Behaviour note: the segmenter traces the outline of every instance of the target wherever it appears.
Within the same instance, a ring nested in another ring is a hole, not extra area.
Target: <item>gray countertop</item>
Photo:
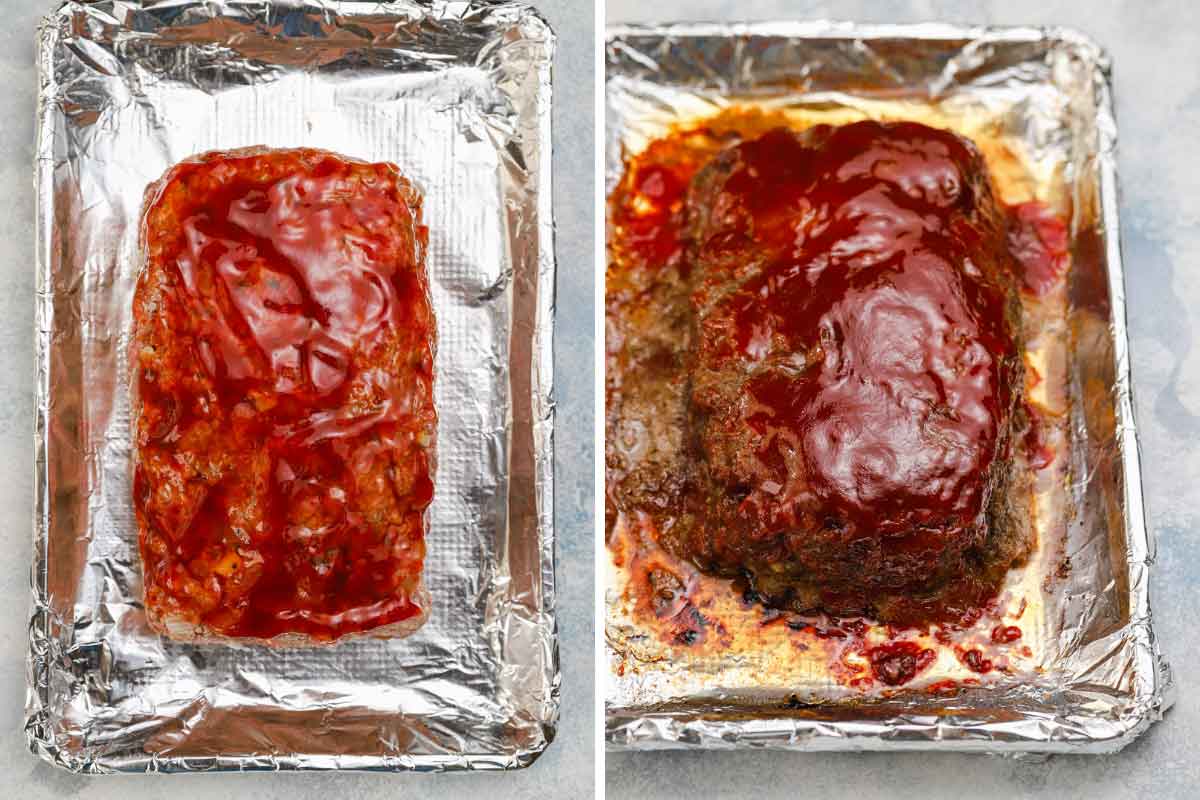
[[[1121,214],[1136,402],[1150,520],[1159,548],[1153,579],[1154,624],[1178,678],[1178,701],[1166,718],[1119,755],[1020,760],[945,754],[813,754],[685,752],[607,755],[607,796],[612,800],[693,797],[779,797],[936,799],[941,798],[1200,798],[1198,681],[1186,661],[1200,644],[1200,595],[1194,588],[1200,575],[1195,552],[1200,539],[1196,484],[1200,468],[1200,293],[1200,161],[1196,157],[1200,126],[1200,17],[1189,0],[1093,3],[1082,0],[839,0],[835,2],[708,0],[608,0],[609,22],[652,22],[686,20],[829,19],[882,22],[945,21],[994,24],[1066,25],[1085,31],[1107,48],[1114,64],[1120,145]]]
[[[252,793],[263,800],[315,798],[486,797],[491,800],[548,796],[590,797],[594,780],[592,630],[593,569],[592,562],[593,359],[592,354],[593,276],[593,6],[590,0],[543,0],[537,3],[558,34],[554,93],[554,178],[558,266],[556,346],[556,528],[558,539],[558,616],[562,665],[562,712],[556,740],[529,770],[503,774],[412,775],[349,774],[211,775],[80,777],[47,766],[27,752],[22,727],[33,486],[34,287],[33,188],[35,77],[34,32],[40,17],[58,5],[56,0],[0,0],[0,86],[5,87],[5,109],[0,118],[0,185],[8,198],[0,209],[0,345],[0,511],[0,540],[9,556],[0,563],[0,594],[12,611],[0,623],[0,774],[8,775],[6,794],[26,799],[81,797],[129,800],[173,796],[222,800]]]

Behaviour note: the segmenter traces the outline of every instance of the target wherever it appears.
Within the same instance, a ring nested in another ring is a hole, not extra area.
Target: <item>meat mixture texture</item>
[[[883,621],[916,622],[957,615],[993,595],[1008,569],[1028,555],[1033,540],[1027,515],[1032,482],[1016,445],[1025,428],[1018,269],[1008,248],[1008,211],[994,197],[987,168],[973,144],[949,132],[913,123],[860,123],[795,131],[783,127],[733,143],[712,134],[692,134],[630,169],[613,194],[608,303],[609,332],[608,433],[609,514],[651,520],[661,545],[710,573],[742,579],[768,605],[806,612],[871,615]]]
[[[320,150],[259,150],[206,154],[176,166],[148,191],[142,234],[146,260],[134,296],[134,500],[143,565],[147,616],[155,628],[177,638],[231,638],[300,642],[326,641],[357,632],[404,634],[420,626],[429,606],[421,581],[427,508],[432,501],[436,416],[433,400],[435,325],[424,262],[427,232],[421,223],[421,195],[392,165],[359,163]]]

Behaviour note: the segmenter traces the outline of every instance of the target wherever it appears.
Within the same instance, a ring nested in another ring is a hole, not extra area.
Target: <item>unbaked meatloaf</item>
[[[674,445],[666,435],[635,436],[609,450],[610,497],[621,513],[641,513],[654,520],[661,544],[708,572],[746,580],[753,595],[772,606],[909,622],[929,616],[951,617],[993,593],[1005,572],[1029,553],[1033,530],[1027,519],[1031,479],[1015,445],[1025,426],[1019,273],[1007,246],[1007,211],[994,197],[985,162],[971,143],[951,133],[914,123],[861,123],[796,131],[783,128],[722,148],[692,176],[673,214],[685,249],[662,267],[684,291],[669,309],[641,307],[671,293],[653,288],[610,304],[610,329],[621,336],[611,383],[610,438],[660,426],[644,406],[650,387],[664,400],[659,418],[680,427]],[[656,320],[675,320],[670,337]]]
[[[427,233],[421,222],[421,195],[392,165],[360,163],[318,150],[257,150],[211,153],[180,163],[148,190],[142,232],[145,259],[133,302],[134,454],[133,498],[139,530],[147,617],[154,628],[181,639],[234,639],[299,644],[332,640],[348,634],[402,635],[416,629],[427,615],[428,599],[421,581],[427,508],[433,498],[436,416],[433,400],[435,325],[424,262]]]

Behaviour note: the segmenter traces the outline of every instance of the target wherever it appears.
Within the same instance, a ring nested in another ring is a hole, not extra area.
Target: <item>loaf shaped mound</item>
[[[872,613],[886,619],[905,616],[898,605],[928,602],[965,581],[988,585],[1029,551],[1031,533],[1017,497],[1028,496],[1029,472],[1016,466],[1014,440],[1024,424],[1018,274],[1006,243],[1006,213],[993,194],[986,166],[972,144],[951,133],[912,123],[863,122],[837,127],[821,126],[798,133],[782,128],[724,150],[693,178],[687,197],[687,235],[691,243],[693,334],[688,354],[690,438],[695,468],[692,513],[665,535],[667,545],[709,571],[746,577],[768,604],[845,614]]]
[[[427,615],[429,599],[421,581],[427,509],[432,500],[437,418],[433,398],[436,330],[424,260],[427,232],[421,223],[422,196],[392,165],[360,163],[324,151],[255,149],[207,154],[178,164],[148,190],[141,233],[145,260],[133,300],[134,473],[133,494],[143,567],[145,608],[151,626],[174,639],[219,639],[299,645],[330,641],[348,635],[404,635],[418,628]]]

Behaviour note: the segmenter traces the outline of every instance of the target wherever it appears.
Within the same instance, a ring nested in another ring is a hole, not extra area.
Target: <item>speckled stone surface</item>
[[[1200,161],[1196,157],[1200,126],[1200,14],[1189,0],[1097,3],[1080,0],[915,0],[839,0],[835,2],[684,0],[608,0],[609,22],[644,22],[684,20],[825,19],[884,22],[946,21],[997,24],[1067,25],[1085,31],[1106,47],[1113,59],[1120,141],[1121,212],[1137,411],[1151,524],[1159,545],[1152,595],[1157,631],[1176,672],[1179,693],[1175,708],[1138,741],[1114,757],[1072,756],[1030,761],[947,754],[903,754],[657,753],[608,755],[606,778],[609,800],[719,797],[938,800],[942,798],[1156,798],[1166,800],[1200,797],[1200,711],[1196,700],[1200,682],[1188,666],[1200,643],[1197,545],[1200,541],[1197,481],[1200,476],[1200,212]]]
[[[556,740],[532,768],[512,773],[429,775],[331,774],[122,776],[91,778],[72,775],[46,765],[27,752],[22,727],[33,485],[34,290],[33,187],[35,79],[34,36],[39,18],[57,5],[56,0],[0,0],[0,82],[5,100],[0,127],[0,293],[0,547],[8,556],[0,561],[0,597],[10,612],[0,619],[0,778],[5,796],[30,800],[77,798],[133,800],[170,797],[221,800],[250,796],[263,800],[402,798],[590,798],[594,784],[592,622],[593,300],[593,6],[590,0],[543,0],[537,4],[558,33],[554,118],[554,179],[558,266],[556,349],[557,429],[556,489],[560,646],[562,658],[562,714]]]

